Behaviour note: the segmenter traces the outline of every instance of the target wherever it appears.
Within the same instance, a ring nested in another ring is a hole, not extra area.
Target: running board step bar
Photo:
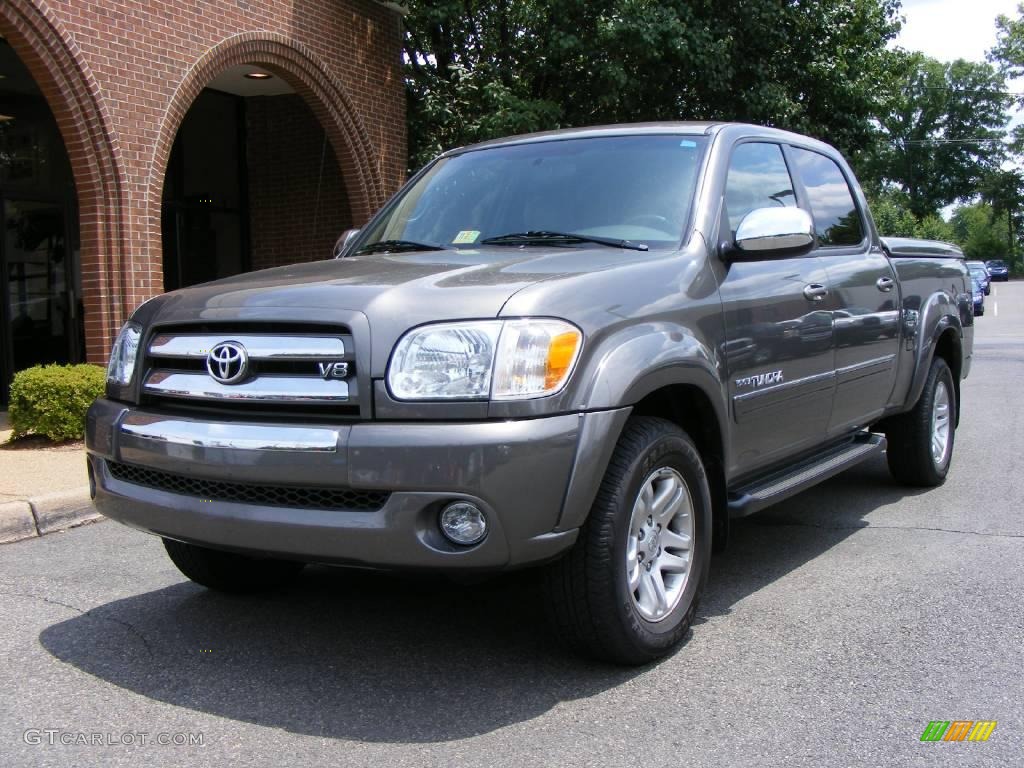
[[[883,451],[886,445],[885,436],[865,432],[857,435],[853,440],[835,447],[784,471],[731,491],[728,498],[729,517],[743,517],[788,498]]]

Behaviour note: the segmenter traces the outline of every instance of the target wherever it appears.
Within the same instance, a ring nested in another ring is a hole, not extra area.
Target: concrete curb
[[[12,542],[39,535],[35,523],[35,519],[30,505],[27,501],[17,500],[0,504],[0,543]]]
[[[93,505],[88,487],[84,487],[0,504],[0,543],[8,543],[36,537],[102,518]]]

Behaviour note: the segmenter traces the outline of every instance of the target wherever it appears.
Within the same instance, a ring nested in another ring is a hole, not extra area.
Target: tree
[[[1019,169],[1002,169],[989,175],[982,183],[980,193],[982,200],[991,207],[991,218],[1005,223],[1005,238],[1007,257],[1012,269],[1016,258],[1018,233],[1020,229],[1020,219],[1024,210],[1024,179]]]
[[[907,195],[910,209],[919,220],[949,204],[974,198],[985,178],[997,170],[1006,156],[1005,129],[1011,97],[1007,94],[1004,75],[991,64],[962,61],[943,63],[918,53],[897,52],[893,59],[892,77],[888,81],[887,109],[879,116],[876,142],[854,162],[867,179],[879,184],[893,183]]]
[[[879,82],[885,75],[889,54],[884,45],[896,34],[898,0],[837,0],[829,4],[749,0],[743,4],[678,0],[409,0],[405,44],[411,162],[415,167],[442,149],[511,133],[612,122],[678,119],[745,120],[803,131],[824,138],[848,153],[867,145],[871,137],[869,118],[879,110]]]
[[[877,229],[882,236],[913,237],[955,243],[961,242],[952,223],[946,221],[936,213],[931,213],[921,218],[916,217],[910,209],[909,200],[905,193],[897,189],[887,188],[880,193],[869,195],[870,208]]]
[[[956,208],[950,221],[956,239],[969,259],[985,260],[994,259],[1008,259],[1009,255],[1007,241],[1002,225],[996,218],[990,205],[981,202]]]
[[[882,236],[917,237],[918,221],[910,210],[906,195],[896,189],[888,189],[878,193],[869,195],[869,207],[877,229]]]

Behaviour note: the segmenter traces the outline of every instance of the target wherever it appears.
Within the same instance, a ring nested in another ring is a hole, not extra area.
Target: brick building
[[[336,237],[348,227],[360,225],[402,183],[405,165],[404,98],[400,74],[401,18],[398,5],[368,0],[0,0],[0,408],[13,372],[39,362],[104,361],[117,329],[134,306],[162,291],[247,270],[326,257]]]

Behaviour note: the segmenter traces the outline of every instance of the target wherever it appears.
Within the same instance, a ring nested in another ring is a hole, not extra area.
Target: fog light
[[[485,538],[487,531],[487,523],[485,515],[476,505],[468,502],[453,502],[442,510],[440,518],[440,527],[444,535],[452,542],[464,546],[470,546],[478,543]]]

